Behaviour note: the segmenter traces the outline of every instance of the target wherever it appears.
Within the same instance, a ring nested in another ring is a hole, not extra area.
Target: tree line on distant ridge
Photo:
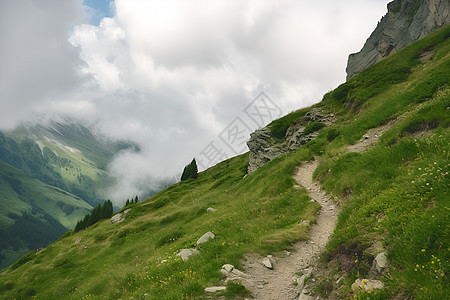
[[[74,232],[77,232],[90,226],[94,224],[98,221],[102,219],[104,219],[112,217],[113,211],[113,205],[111,201],[112,200],[106,200],[103,205],[99,205],[93,209],[91,213],[87,214],[82,220],[78,221],[75,227]]]

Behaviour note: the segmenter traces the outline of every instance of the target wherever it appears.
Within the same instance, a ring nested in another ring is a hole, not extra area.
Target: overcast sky
[[[117,139],[129,139],[141,145],[142,153],[121,153],[110,166],[110,172],[120,180],[109,196],[116,199],[143,192],[152,179],[176,175],[195,156],[205,168],[218,160],[245,151],[244,136],[276,117],[320,101],[323,94],[345,81],[345,67],[349,53],[358,52],[386,10],[387,0],[246,0],[118,0],[114,1],[50,0],[1,0],[0,8],[0,128],[10,129],[21,122],[69,116],[94,125],[98,132]],[[263,110],[269,108],[261,119],[256,116],[258,107],[261,118]]]

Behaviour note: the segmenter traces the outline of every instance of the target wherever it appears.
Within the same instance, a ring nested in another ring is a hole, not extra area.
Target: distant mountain
[[[0,132],[0,267],[5,267],[26,251],[43,247],[54,241],[66,231],[72,229],[79,220],[95,206],[105,200],[97,192],[106,187],[110,181],[106,171],[107,165],[118,151],[128,148],[139,150],[136,145],[124,142],[113,142],[97,136],[87,127],[77,122],[69,121],[65,122],[52,122],[46,125],[24,125],[8,132]]]

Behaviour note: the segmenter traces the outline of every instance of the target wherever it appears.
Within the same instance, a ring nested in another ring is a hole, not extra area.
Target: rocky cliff
[[[292,123],[288,128],[283,138],[278,138],[274,136],[269,125],[252,133],[250,138],[247,144],[250,150],[249,157],[248,173],[252,173],[275,158],[281,155],[292,151],[312,140],[317,137],[320,129],[325,126],[329,126],[333,122],[335,118],[333,114],[324,114],[320,108],[312,108],[305,116],[296,122]]]
[[[394,0],[387,5],[388,11],[386,15],[380,20],[376,28],[367,40],[360,52],[349,55],[346,69],[347,75],[347,80],[356,74],[367,68],[376,62],[398,51],[404,47],[421,38],[440,27],[450,23],[450,16],[449,12],[450,0]]]

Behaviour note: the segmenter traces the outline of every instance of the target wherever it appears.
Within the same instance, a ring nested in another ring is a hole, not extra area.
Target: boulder
[[[180,250],[180,252],[176,255],[179,256],[182,258],[183,262],[184,261],[188,260],[190,256],[195,255],[200,253],[197,249],[191,248],[189,249],[184,249]]]
[[[129,211],[130,213],[132,209],[130,208],[128,209],[127,209],[122,213],[125,215],[129,213]]]
[[[385,252],[382,252],[378,254],[375,259],[375,265],[376,269],[380,274],[388,265],[388,261],[387,256]]]
[[[211,212],[217,212],[217,210],[211,207],[210,207],[206,209],[208,210],[206,211]]]
[[[111,224],[114,224],[119,223],[125,220],[124,215],[125,214],[119,213],[115,215],[110,219]]]
[[[212,232],[208,232],[206,233],[201,237],[197,240],[196,245],[198,245],[206,242],[211,239],[214,239],[215,237],[215,236]]]

